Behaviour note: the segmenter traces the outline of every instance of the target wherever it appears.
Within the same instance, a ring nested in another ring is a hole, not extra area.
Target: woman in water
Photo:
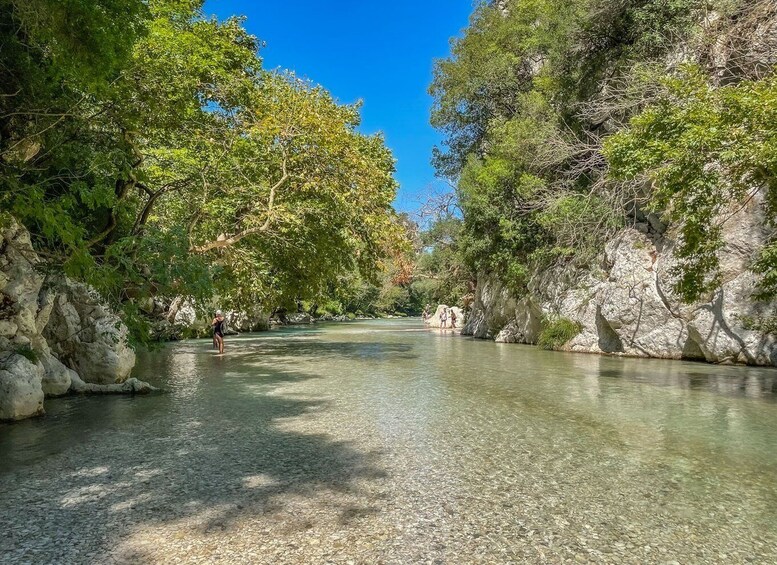
[[[221,310],[216,310],[216,316],[212,322],[214,340],[218,346],[219,354],[224,354],[224,339],[225,319]]]

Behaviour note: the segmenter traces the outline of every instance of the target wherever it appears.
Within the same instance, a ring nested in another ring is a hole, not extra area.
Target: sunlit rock
[[[510,343],[535,343],[544,320],[560,316],[581,324],[582,331],[563,346],[565,350],[643,357],[704,360],[717,363],[777,364],[777,344],[774,337],[745,328],[744,318],[772,315],[776,310],[774,303],[756,303],[751,296],[758,281],[749,269],[755,254],[769,238],[761,201],[755,197],[746,207],[729,212],[723,231],[724,245],[719,254],[723,282],[721,288],[703,302],[687,305],[673,294],[675,260],[673,233],[655,217],[650,224],[652,231],[627,228],[620,231],[605,247],[602,267],[573,272],[551,270],[532,281],[528,294],[517,297],[491,277],[480,277],[473,307],[463,331],[467,335]]]
[[[464,313],[458,306],[450,307],[446,305],[439,305],[436,310],[435,313],[426,320],[426,324],[430,327],[435,328],[441,328],[442,324],[441,320],[444,311],[446,314],[446,328],[452,328],[451,310],[456,314],[456,327],[457,329],[462,327],[464,323]]]

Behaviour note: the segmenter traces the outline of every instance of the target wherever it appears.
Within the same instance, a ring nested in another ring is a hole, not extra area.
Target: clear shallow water
[[[214,356],[208,341],[188,341],[140,356],[136,376],[165,388],[165,393],[146,397],[76,397],[47,401],[47,417],[0,428],[0,520],[6,533],[0,541],[0,562],[207,562],[504,563],[508,562],[709,563],[777,563],[777,370],[546,352],[530,347],[483,342],[419,328],[418,320],[325,325],[229,339],[225,357]]]

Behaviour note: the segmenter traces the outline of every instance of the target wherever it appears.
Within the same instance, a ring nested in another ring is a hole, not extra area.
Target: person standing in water
[[[450,310],[450,315],[451,325],[452,329],[456,329],[456,326],[457,316],[452,307]]]
[[[440,314],[440,328],[443,329],[447,329],[447,309],[443,308]]]
[[[225,319],[221,310],[217,310],[216,315],[212,322],[214,340],[218,346],[219,354],[224,354],[224,341]]]

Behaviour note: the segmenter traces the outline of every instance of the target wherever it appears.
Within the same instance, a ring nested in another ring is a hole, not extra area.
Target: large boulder
[[[444,304],[438,306],[434,314],[425,320],[426,325],[432,328],[441,328],[441,318],[444,312],[446,312],[446,328],[452,328],[451,317],[451,311],[455,312],[456,316],[456,329],[460,329],[464,323],[464,313],[458,306],[450,307]]]
[[[259,309],[255,309],[251,311],[230,311],[226,313],[227,327],[238,332],[244,332],[267,331],[270,327],[269,314]]]
[[[29,233],[14,220],[4,215],[0,221],[5,224],[2,228],[2,238],[0,242],[0,336],[8,338],[17,345],[29,345],[32,337],[38,333],[36,324],[39,307],[39,297],[45,278],[38,270],[39,260],[31,244]]]
[[[168,314],[169,320],[172,324],[188,327],[193,325],[197,322],[198,314],[193,300],[181,297],[177,297],[172,303]]]
[[[502,343],[536,343],[543,314],[541,307],[533,301],[531,295],[517,298],[503,285],[494,279],[487,277],[479,277],[477,289],[472,307],[462,328],[462,334],[482,339],[493,339]]]
[[[315,321],[312,316],[308,313],[297,313],[287,314],[285,318],[285,323],[292,325],[305,325],[314,323]]]
[[[31,244],[29,233],[11,217],[0,215],[0,420],[17,420],[42,414],[44,397],[63,395],[70,392],[107,393],[134,393],[154,390],[148,384],[128,378],[136,357],[127,342],[127,329],[94,291],[85,285],[73,283],[64,277],[45,277],[39,270],[40,260]]]
[[[135,353],[129,346],[127,340],[128,331],[116,314],[104,305],[96,292],[86,285],[66,280],[60,280],[57,284],[57,295],[50,317],[43,334],[55,356],[67,366],[77,372],[81,379],[88,383],[103,384],[121,383],[128,378],[135,363]]]
[[[10,217],[0,215],[0,299],[0,420],[17,420],[42,414],[44,394],[42,388],[44,367],[37,359],[35,348],[41,344],[37,324],[39,312],[39,297],[45,277],[38,270],[39,260],[31,244],[29,233]]]
[[[2,352],[0,360],[0,421],[15,421],[43,414],[44,393],[41,384],[44,374],[43,366],[38,362],[34,362],[23,355],[11,352]]]
[[[44,370],[41,383],[42,391],[46,397],[53,397],[62,396],[68,393],[74,380],[78,377],[77,373],[63,364],[48,351],[44,351],[40,356],[40,360]]]

